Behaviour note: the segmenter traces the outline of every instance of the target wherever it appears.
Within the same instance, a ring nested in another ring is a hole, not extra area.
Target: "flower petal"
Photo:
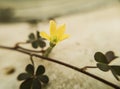
[[[46,39],[49,40],[50,40],[50,38],[48,34],[44,32],[40,32],[40,36],[41,36]]]
[[[55,21],[51,20],[50,23],[50,35],[53,36],[56,32],[56,25]]]
[[[64,23],[63,25],[62,25],[57,29],[56,34],[58,38],[62,37],[63,33],[64,34],[66,26],[65,25]]]
[[[60,39],[60,41],[61,41],[68,38],[70,36],[68,34],[64,34]]]

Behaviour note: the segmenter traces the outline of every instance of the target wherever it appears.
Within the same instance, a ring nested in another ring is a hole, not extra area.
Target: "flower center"
[[[57,36],[52,36],[54,37],[50,37],[52,38],[50,39],[52,43],[56,44],[58,41]]]

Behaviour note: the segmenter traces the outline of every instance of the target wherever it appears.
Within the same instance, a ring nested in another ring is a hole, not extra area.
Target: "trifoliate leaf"
[[[97,63],[97,67],[101,70],[105,72],[109,71],[110,68],[109,67],[107,64],[99,63]]]
[[[33,80],[34,79],[29,79],[25,80],[20,86],[20,89],[31,89],[32,84]]]
[[[100,52],[96,52],[94,56],[95,60],[98,62],[107,64],[108,63],[107,59],[104,54]]]
[[[33,75],[34,73],[34,66],[30,64],[29,63],[26,67],[26,72],[28,72],[28,73]]]
[[[17,78],[19,81],[31,78],[32,75],[31,75],[27,73],[23,73],[19,74]]]
[[[42,75],[45,71],[45,67],[43,65],[39,65],[37,69],[36,74],[37,76]]]
[[[43,48],[47,45],[46,44],[44,41],[40,40],[39,39],[38,44],[41,48]]]

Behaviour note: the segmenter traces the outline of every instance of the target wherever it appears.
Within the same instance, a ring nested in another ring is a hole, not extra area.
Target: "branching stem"
[[[95,66],[86,66],[80,69],[84,71],[87,70],[89,68],[98,68]]]
[[[83,70],[83,68],[79,68],[75,66],[65,63],[61,61],[58,61],[58,60],[46,57],[36,54],[33,54],[32,53],[27,51],[22,49],[19,49],[15,47],[12,47],[0,46],[0,48],[5,49],[17,51],[28,55],[31,56],[31,54],[32,54],[32,58],[34,56],[45,60],[59,64],[67,67],[82,73],[93,78],[106,84],[116,89],[120,89],[120,87],[106,80],[95,75]],[[88,68],[88,67],[87,66],[87,68]]]
[[[18,42],[17,44],[16,42],[15,48],[21,49],[29,52],[38,53],[42,53],[42,54],[46,51],[42,49],[43,50],[38,51],[25,48],[24,48],[21,46],[19,45],[24,44],[29,44],[29,42]]]

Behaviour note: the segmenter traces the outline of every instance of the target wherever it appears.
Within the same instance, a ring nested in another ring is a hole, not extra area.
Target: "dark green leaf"
[[[109,63],[115,59],[119,57],[115,56],[114,52],[113,51],[109,51],[107,52],[106,52],[105,56],[106,56],[108,63]]]
[[[33,41],[32,44],[33,49],[34,48],[38,48],[38,42],[37,41]]]
[[[120,66],[115,65],[111,65],[113,66],[110,66],[112,70],[114,70],[115,73],[120,76]]]
[[[34,66],[30,64],[29,63],[26,67],[26,71],[31,74],[33,75],[34,73]]]
[[[38,75],[42,75],[45,71],[45,67],[43,65],[39,65],[36,72],[37,77]]]
[[[35,36],[32,32],[29,36],[30,41],[31,40],[35,40]]]
[[[34,79],[29,79],[25,80],[20,86],[20,89],[31,89],[32,84],[33,80]]]
[[[37,33],[37,39],[42,37],[40,37],[40,32],[39,31],[35,32]]]
[[[110,68],[109,67],[107,64],[99,63],[97,63],[97,67],[101,70],[105,72],[109,71]]]
[[[38,79],[34,79],[33,82],[32,89],[41,89],[41,84],[39,80]]]
[[[44,41],[40,40],[38,40],[38,45],[42,48],[43,48],[47,45],[46,44]]]
[[[17,79],[19,80],[23,80],[31,78],[31,75],[27,73],[22,73],[18,75]]]
[[[120,81],[120,79],[119,79],[117,74],[116,73],[112,68],[111,71],[113,75],[116,79],[116,80]]]
[[[49,81],[49,79],[47,75],[41,75],[43,76],[39,76],[39,79],[42,83],[47,84]]]
[[[98,62],[104,63],[107,64],[107,62],[108,64],[107,59],[104,54],[100,52],[96,52],[94,56],[95,60]]]

